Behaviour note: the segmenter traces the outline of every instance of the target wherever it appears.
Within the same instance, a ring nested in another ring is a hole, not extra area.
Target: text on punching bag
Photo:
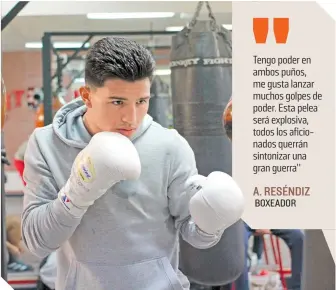
[[[225,58],[222,57],[218,58],[194,58],[181,60],[171,61],[170,64],[170,68],[176,68],[194,66],[217,66],[215,65],[231,66],[232,64],[232,58]]]

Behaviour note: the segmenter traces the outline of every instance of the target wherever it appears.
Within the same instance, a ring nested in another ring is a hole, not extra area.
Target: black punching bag
[[[203,2],[199,2],[196,12],[190,24],[172,38],[171,61],[171,79],[174,127],[181,135],[185,137],[194,151],[199,173],[206,176],[216,170],[232,174],[232,160],[231,141],[225,135],[222,122],[223,112],[231,97],[232,83],[232,57],[231,32],[216,24],[208,2],[205,2],[209,11],[210,21],[197,21]],[[244,223],[240,220],[225,231],[219,243],[210,249],[201,250],[196,249],[180,238],[180,270],[193,282],[204,285],[214,286],[227,284],[235,280],[242,273],[245,261],[244,252]]]
[[[171,99],[169,89],[169,85],[164,82],[159,76],[155,76],[152,82],[151,89],[151,97],[149,105],[148,114],[152,117],[154,121],[166,128],[171,127],[172,123],[170,116]]]
[[[315,290],[319,289],[328,290],[332,290],[336,289],[335,286],[335,261],[334,261],[329,248],[322,230],[306,230],[305,233],[304,245],[303,256],[304,254],[303,262],[302,285],[302,290]]]

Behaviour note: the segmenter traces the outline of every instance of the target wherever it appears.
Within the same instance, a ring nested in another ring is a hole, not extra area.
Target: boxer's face
[[[107,80],[102,88],[91,89],[87,87],[81,89],[81,95],[87,106],[87,112],[85,118],[85,122],[91,134],[93,134],[102,131],[118,132],[128,137],[132,135],[138,127],[147,113],[149,104],[150,92],[150,80],[146,79],[133,82],[129,82],[121,80]]]

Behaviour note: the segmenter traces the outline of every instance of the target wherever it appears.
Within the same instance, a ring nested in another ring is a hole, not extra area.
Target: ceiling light
[[[165,75],[169,75],[171,74],[171,70],[169,69],[157,69],[154,73],[154,75],[164,76]]]
[[[173,27],[168,27],[164,30],[168,31],[172,31],[172,32],[176,31],[176,32],[180,31],[185,27],[181,26],[171,26]]]
[[[83,43],[81,42],[54,42],[53,44],[54,48],[67,48],[71,49],[74,48],[78,48],[82,47]],[[42,48],[42,43],[40,42],[29,42],[25,44],[25,48]],[[86,43],[84,47],[86,48],[90,47],[90,43]]]
[[[56,48],[79,48],[83,46],[83,42],[54,42],[53,45]],[[90,47],[90,43],[85,43],[84,48],[88,48]]]
[[[25,44],[25,48],[42,48],[42,43],[36,42],[30,42]]]
[[[135,12],[131,13],[88,13],[87,16],[88,19],[126,19],[145,18],[169,18],[174,16],[176,14],[173,12]]]
[[[166,30],[167,31],[171,31],[175,32],[173,31],[177,32],[182,30],[185,26],[172,26],[170,27],[166,27],[165,31]],[[227,29],[230,30],[232,30],[232,24],[223,24],[222,26]]]
[[[189,13],[180,13],[180,18],[183,19],[191,19],[193,15]]]
[[[223,24],[222,26],[228,30],[232,30],[232,24]]]

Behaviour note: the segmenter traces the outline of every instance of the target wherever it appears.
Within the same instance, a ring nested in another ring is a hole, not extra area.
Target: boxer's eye
[[[147,100],[145,99],[141,100],[140,100],[136,103],[140,104],[144,104],[147,103]]]
[[[118,101],[120,100],[116,101],[112,101],[111,103],[118,106],[123,104],[123,101]]]

